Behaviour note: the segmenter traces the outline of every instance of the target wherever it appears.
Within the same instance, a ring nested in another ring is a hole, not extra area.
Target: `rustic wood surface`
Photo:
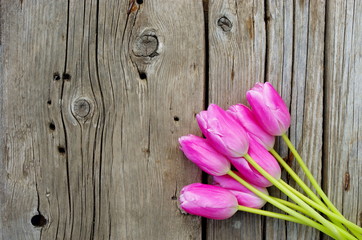
[[[314,175],[343,214],[358,225],[362,226],[362,159],[361,155],[362,29],[362,2],[356,0],[304,1],[260,0],[234,1],[228,0],[172,1],[152,0],[92,1],[2,0],[0,6],[0,240],[47,239],[293,239],[329,239],[312,228],[241,212],[226,221],[207,220],[184,214],[179,210],[177,198],[183,185],[204,180],[200,171],[186,159],[178,148],[178,137],[191,133],[200,135],[194,116],[211,102],[226,108],[233,103],[245,103],[245,92],[257,81],[269,81],[274,84],[290,107],[292,122],[289,135]],[[295,170],[304,177],[282,141],[277,141],[276,148]],[[271,195],[286,198],[272,187]],[[296,184],[283,173],[283,177],[292,185]],[[278,211],[269,205],[268,210]]]
[[[362,100],[361,96],[362,90],[362,17],[360,13],[362,10],[362,1],[333,1],[327,5],[326,37],[325,60],[325,86],[324,133],[323,165],[324,166],[323,177],[323,182],[327,194],[331,196],[331,200],[342,213],[352,221],[362,227],[362,150],[361,146],[362,118]]]
[[[264,15],[264,5],[263,1],[251,1],[241,4],[236,1],[222,1],[214,0],[209,2],[208,14],[209,46],[209,90],[209,103],[215,103],[225,108],[236,103],[241,102],[245,103],[245,92],[258,81],[264,81],[266,43]],[[261,238],[263,235],[263,229],[264,219],[260,216],[238,212],[233,218],[222,221],[207,220],[206,233],[207,239],[243,239],[247,236]]]

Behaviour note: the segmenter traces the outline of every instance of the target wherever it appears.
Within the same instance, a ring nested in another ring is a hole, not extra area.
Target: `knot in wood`
[[[229,32],[232,28],[233,25],[232,24],[230,20],[225,16],[222,17],[218,20],[217,25],[225,32]]]
[[[81,98],[76,100],[73,103],[72,110],[75,117],[84,118],[88,116],[91,110],[91,105],[88,99]]]
[[[151,58],[156,56],[159,55],[157,52],[159,44],[159,42],[157,36],[148,34],[146,34],[141,36],[136,40],[135,45],[133,51],[135,55],[135,56],[140,57],[151,57]]]

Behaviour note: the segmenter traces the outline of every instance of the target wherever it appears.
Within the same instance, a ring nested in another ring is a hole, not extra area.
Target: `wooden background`
[[[362,0],[297,0],[293,1],[271,0],[203,0],[164,1],[160,0],[67,0],[1,0],[0,87],[0,240],[42,239],[186,239],[328,239],[311,228],[240,212],[226,221],[213,221],[182,214],[178,207],[177,196],[184,185],[206,179],[197,168],[185,158],[178,148],[178,137],[190,133],[200,135],[194,116],[210,103],[217,103],[223,107],[240,102],[245,103],[245,91],[258,81],[270,81],[276,86],[289,106],[292,116],[292,124],[289,134],[314,174],[332,200],[347,218],[362,225],[361,95],[362,86]],[[278,141],[277,146],[281,154],[299,172],[283,143]],[[271,189],[272,195],[279,196],[278,190]]]

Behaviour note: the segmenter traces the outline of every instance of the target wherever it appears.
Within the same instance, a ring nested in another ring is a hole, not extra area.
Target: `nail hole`
[[[58,146],[58,149],[59,153],[64,154],[65,152],[65,148],[61,146]]]
[[[70,80],[71,79],[71,75],[67,73],[63,73],[63,76],[62,76],[64,80]]]
[[[172,196],[171,199],[173,200],[177,200],[177,197],[176,196]]]
[[[145,80],[143,79],[147,79],[147,77],[146,73],[142,72],[140,72],[139,75],[140,79]]]
[[[137,4],[143,4],[143,0],[137,0],[137,2],[136,0]]]
[[[47,221],[43,215],[39,214],[34,216],[31,219],[31,224],[36,227],[44,227],[42,226],[46,225]]]
[[[179,121],[179,117],[178,116],[174,116],[174,121]]]
[[[55,130],[55,124],[54,123],[50,123],[49,126],[49,127],[51,130]]]
[[[56,71],[53,75],[53,80],[57,81],[60,80],[60,74],[57,72]]]
[[[50,101],[49,99],[47,102],[48,105],[51,105],[52,103],[51,99]]]

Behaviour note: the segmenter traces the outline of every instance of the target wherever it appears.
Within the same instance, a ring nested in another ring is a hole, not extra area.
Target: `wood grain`
[[[178,147],[177,137],[195,131],[194,114],[202,110],[204,87],[204,46],[203,25],[191,22],[203,22],[201,3],[196,5],[184,1],[177,3],[165,3],[158,1],[146,1],[142,4],[115,1],[97,2],[70,1],[56,4],[26,2],[9,2],[2,6],[4,33],[2,40],[4,46],[1,58],[4,65],[1,75],[3,101],[1,115],[2,120],[1,185],[1,239],[147,239],[169,239],[170,235],[181,239],[199,239],[201,234],[200,218],[182,214],[178,208],[177,195],[183,185],[200,180],[200,171],[184,158]],[[48,221],[42,228],[32,226],[30,218],[41,213]],[[169,12],[171,8],[181,14],[175,23]],[[156,44],[150,45],[147,38],[156,39]],[[193,104],[183,104],[186,99]],[[148,53],[150,46],[156,49]]]
[[[330,198],[348,219],[362,226],[361,176],[362,168],[361,147],[362,37],[362,2],[353,0],[310,1],[255,0],[237,1],[228,0],[176,1],[144,0],[76,1],[17,0],[0,2],[0,240],[47,239],[180,239],[329,239],[312,228],[245,213],[238,213],[230,219],[222,221],[206,220],[180,212],[177,199],[181,188],[187,184],[201,181],[201,171],[184,157],[178,146],[177,138],[190,133],[200,135],[194,116],[210,103],[217,103],[224,108],[237,103],[245,103],[245,92],[257,82],[270,81],[281,94],[291,111],[292,123],[288,134],[316,178],[323,186]],[[282,140],[278,140],[275,147],[301,177],[305,179]],[[287,199],[278,189],[270,188],[271,195]],[[294,183],[284,172],[282,177],[295,187]],[[268,204],[266,210],[279,211]]]
[[[295,2],[293,6],[288,2],[279,2],[269,1],[267,14],[268,24],[268,69],[267,80],[278,86],[279,91],[290,106],[292,121],[289,133],[291,141],[296,145],[297,149],[319,183],[321,179],[322,169],[323,99],[323,66],[325,1],[305,1]],[[276,236],[285,235],[285,239],[319,239],[320,233],[312,228],[287,222],[285,232],[274,233],[277,228],[275,220],[268,219],[266,226],[266,238],[272,239]],[[285,144],[279,141],[282,157],[288,161],[302,179],[310,185],[302,171],[286,151]],[[290,184],[298,188],[294,181],[290,180]]]
[[[323,92],[323,63],[325,2],[318,3],[306,1],[293,5],[288,2],[280,1],[267,1],[265,10],[262,1],[250,7],[246,4],[224,3],[218,6],[218,2],[210,1],[209,24],[216,22],[215,18],[225,16],[229,19],[237,16],[237,22],[235,28],[228,31],[219,26],[219,29],[210,25],[209,29],[210,33],[210,71],[209,75],[210,95],[210,102],[216,102],[225,107],[238,102],[245,102],[243,93],[257,81],[269,81],[274,84],[290,107],[293,121],[290,135],[293,142],[298,146],[304,146],[298,148],[304,158],[314,160],[307,163],[310,168],[319,181],[321,177],[322,120],[323,116],[323,95],[318,93]],[[268,218],[265,222],[262,231],[266,239],[275,239],[276,235],[280,239],[294,239],[298,238],[313,239],[318,238],[319,233],[313,229],[290,223],[286,227],[283,221]],[[228,221],[222,223],[210,221],[209,234],[212,239],[217,239],[226,236],[227,239],[236,239],[241,237],[233,232],[234,221],[240,220],[236,217]],[[245,229],[241,230],[243,236],[253,236],[253,239],[264,238],[260,234],[250,233],[247,222]],[[284,158],[288,158],[288,150],[279,141],[276,147]],[[279,192],[272,188],[271,195],[283,197]],[[257,33],[263,33],[254,41],[254,27]],[[267,210],[279,211],[273,207],[267,206]],[[244,30],[238,26],[245,24]],[[253,68],[261,69],[254,71],[248,70]],[[256,60],[255,55],[262,57]],[[220,225],[223,227],[216,227],[212,225]],[[247,221],[245,217],[241,219]]]
[[[224,108],[237,103],[245,103],[245,92],[258,81],[262,82],[264,81],[266,41],[264,16],[264,1],[244,1],[243,3],[236,1],[209,1],[208,15],[209,33],[209,103],[215,103]],[[263,233],[263,218],[257,215],[248,214],[239,212],[229,220],[219,221],[207,220],[207,234],[206,232],[207,239],[251,239],[262,239]]]
[[[292,121],[289,133],[290,138],[305,161],[308,168],[319,183],[321,182],[322,172],[322,161],[323,113],[323,74],[325,23],[325,1],[301,1],[294,4],[293,52],[291,88],[291,102],[290,109]],[[297,224],[287,222],[287,239],[318,239],[321,234],[314,229]],[[310,185],[303,172],[295,161],[290,161],[298,174],[304,181]],[[297,185],[291,180],[292,187]]]
[[[346,218],[362,226],[362,211],[361,188],[362,176],[361,137],[362,101],[361,97],[362,87],[362,17],[360,13],[362,10],[362,3],[359,1],[342,1],[334,0],[327,2],[326,41],[325,84],[325,98],[324,149],[323,153],[324,157],[324,185],[328,194],[333,202]]]
[[[265,70],[266,72],[264,80],[272,83],[280,94],[288,106],[291,106],[292,73],[293,73],[293,45],[294,33],[293,29],[294,5],[291,1],[266,1],[265,13],[266,29],[266,43],[267,45]],[[293,239],[288,236],[287,231],[288,231],[286,222],[272,218],[266,218],[263,231],[265,239]],[[283,158],[288,160],[289,152],[282,139],[276,137],[276,143],[274,148]],[[287,197],[276,188],[271,187],[269,190],[270,195],[278,197],[287,200]],[[284,212],[269,204],[265,205],[266,210],[282,213]],[[282,179],[288,179],[287,175],[283,170],[282,175]]]
[[[60,117],[59,100],[62,80],[57,78],[62,73],[64,66],[66,39],[66,17],[67,7],[66,3],[42,1],[36,4],[29,1],[22,2],[18,1],[2,1],[1,6],[2,25],[1,44],[1,60],[2,70],[0,75],[2,88],[1,128],[1,138],[0,167],[1,171],[0,204],[0,239],[40,239],[46,229],[39,227],[34,227],[31,223],[32,217],[41,214],[50,220],[50,226],[59,230],[59,234],[64,234],[64,227],[69,219],[68,187],[65,155],[58,152],[58,146],[64,145],[64,135],[60,126],[59,118],[53,118],[54,114]],[[54,122],[57,128],[54,132],[49,127],[50,122]],[[42,222],[35,221],[36,226]],[[51,235],[49,239],[55,239]]]

